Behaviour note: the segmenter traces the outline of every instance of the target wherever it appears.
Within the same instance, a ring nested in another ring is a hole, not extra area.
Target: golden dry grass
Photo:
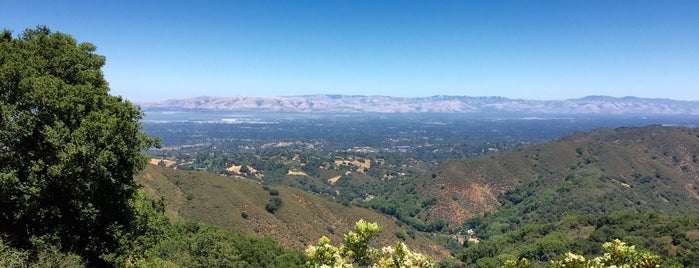
[[[332,186],[333,185],[342,177],[338,175],[339,176],[335,176],[329,179],[328,180],[328,184],[329,182]]]
[[[284,246],[301,250],[316,243],[319,238],[324,235],[330,238],[333,244],[341,244],[342,234],[352,229],[356,221],[360,219],[379,223],[385,229],[377,240],[377,245],[388,246],[399,239],[394,235],[398,232],[406,233],[408,229],[397,225],[395,219],[364,208],[344,205],[294,188],[279,186],[268,186],[279,191],[283,204],[275,214],[268,213],[264,207],[271,195],[258,183],[244,179],[237,179],[204,172],[167,169],[149,165],[143,173],[135,178],[144,186],[144,192],[153,197],[164,196],[169,215],[175,214],[176,218],[194,219],[205,223],[228,227],[233,227],[246,233],[270,236]],[[423,234],[418,233],[414,239],[409,237],[404,241],[410,248],[438,259],[448,257],[448,251],[435,243]],[[145,174],[150,174],[151,180],[147,180]],[[244,211],[248,218],[241,217]]]
[[[301,171],[295,171],[289,170],[287,174],[287,175],[296,176],[308,176],[305,172]]]
[[[240,170],[242,167],[242,165],[236,165],[234,164],[229,167],[225,169],[227,170],[225,171],[232,172],[238,174],[240,174]]]
[[[169,167],[173,166],[176,162],[171,160],[165,159],[163,159],[151,158],[149,162],[150,164],[157,165],[162,161],[165,165],[165,167]]]

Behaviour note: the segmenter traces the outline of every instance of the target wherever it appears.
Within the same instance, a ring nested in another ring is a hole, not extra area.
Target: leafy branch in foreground
[[[406,245],[401,242],[397,242],[392,246],[383,247],[381,250],[371,247],[369,244],[370,240],[381,232],[382,228],[376,223],[369,223],[363,220],[358,220],[355,225],[355,228],[344,235],[344,245],[338,248],[329,244],[330,240],[324,236],[320,238],[317,246],[311,246],[306,249],[306,267],[353,267],[353,264],[372,267],[433,267],[434,261],[421,254],[410,251]]]
[[[562,259],[549,261],[550,267],[559,268],[592,268],[615,267],[635,267],[642,268],[661,267],[662,260],[659,255],[644,251],[637,251],[634,245],[629,245],[617,239],[603,244],[603,255],[588,260],[584,256],[569,252],[562,256]],[[512,268],[522,268],[531,267],[531,262],[525,258],[518,261],[509,260],[505,262],[505,267]],[[674,267],[671,265],[663,265],[663,267]]]

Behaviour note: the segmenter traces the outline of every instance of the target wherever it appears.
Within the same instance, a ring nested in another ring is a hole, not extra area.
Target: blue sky
[[[525,1],[383,1],[379,0],[269,1],[28,1],[4,0],[0,12],[0,27],[13,30],[15,34],[38,25],[46,25],[53,30],[71,34],[79,41],[97,44],[97,53],[107,56],[107,64],[103,70],[114,95],[120,95],[137,102],[200,96],[282,96],[316,94],[382,95],[405,97],[441,95],[490,96],[532,99],[567,99],[592,95],[629,96],[699,100],[699,1],[668,0],[664,1],[539,0]]]

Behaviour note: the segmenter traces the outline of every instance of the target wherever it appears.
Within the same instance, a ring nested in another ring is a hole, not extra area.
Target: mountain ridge
[[[445,161],[428,174],[424,174],[403,188],[413,188],[426,199],[437,198],[437,202],[422,212],[421,219],[427,221],[445,219],[453,227],[460,226],[469,219],[498,211],[506,207],[516,210],[522,221],[542,219],[548,217],[555,222],[555,217],[568,213],[598,215],[618,210],[634,212],[663,211],[670,213],[696,213],[699,209],[699,164],[699,130],[695,128],[678,128],[658,126],[634,128],[603,128],[592,131],[574,133],[553,141],[496,156]]]
[[[382,96],[346,95],[302,95],[298,96],[261,96],[257,97],[241,96],[216,97],[205,96],[181,99],[171,99],[158,102],[148,102],[136,103],[146,110],[185,110],[208,111],[263,112],[335,112],[358,113],[364,112],[381,113],[511,113],[536,114],[628,114],[699,115],[699,101],[687,101],[659,98],[618,97],[602,96],[589,96],[577,99],[551,100],[513,99],[495,96],[478,97],[438,95],[426,97],[415,97],[411,98]]]

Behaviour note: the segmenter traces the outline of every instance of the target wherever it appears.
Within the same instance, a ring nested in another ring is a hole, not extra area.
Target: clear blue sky
[[[38,25],[48,25],[52,30],[71,34],[79,41],[97,44],[97,53],[107,56],[107,64],[103,70],[110,84],[112,94],[121,95],[136,102],[199,96],[254,96],[326,94],[384,95],[406,97],[442,95],[491,96],[534,99],[564,99],[595,95],[657,97],[699,101],[699,0],[617,1],[594,0],[468,1],[297,0],[275,1],[51,1],[3,0],[0,6],[0,27],[13,30],[15,34]]]

